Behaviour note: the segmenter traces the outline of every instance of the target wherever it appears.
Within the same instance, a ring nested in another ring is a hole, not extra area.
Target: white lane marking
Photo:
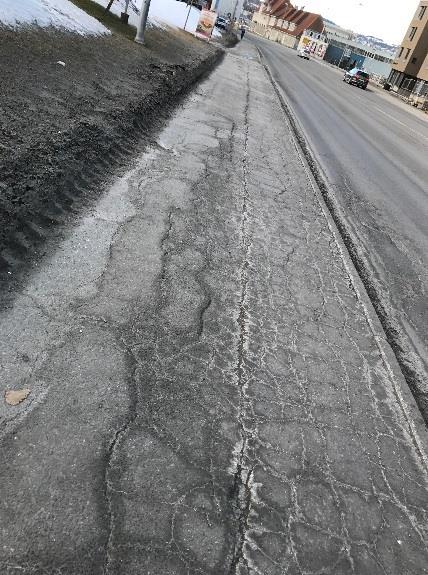
[[[374,106],[377,110],[390,119],[394,121],[408,129],[410,131],[416,134],[422,138],[428,141],[428,137],[425,136],[419,132],[411,128],[405,123],[399,120],[393,116],[385,112],[380,108],[378,106]]]

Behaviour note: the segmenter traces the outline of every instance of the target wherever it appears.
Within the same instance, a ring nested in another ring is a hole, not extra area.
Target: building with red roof
[[[308,29],[321,33],[324,29],[324,23],[321,15],[313,13],[297,8],[291,4],[290,0],[266,0],[261,4],[259,12],[254,13],[251,28],[253,32],[293,48],[296,47],[304,31]]]

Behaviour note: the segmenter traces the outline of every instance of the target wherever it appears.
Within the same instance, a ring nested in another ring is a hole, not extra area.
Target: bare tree
[[[114,1],[115,0],[109,0],[109,1],[105,9],[105,13],[106,12],[110,11],[110,9]]]

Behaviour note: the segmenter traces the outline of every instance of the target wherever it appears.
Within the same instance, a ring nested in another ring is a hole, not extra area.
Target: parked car
[[[369,74],[358,68],[355,68],[345,72],[343,80],[344,81],[350,84],[355,85],[362,88],[362,89],[366,89],[369,81]]]
[[[216,21],[216,22],[215,26],[220,29],[227,30],[230,21],[223,17],[218,17]]]
[[[299,50],[297,50],[297,54],[299,57],[300,58],[304,58],[305,60],[309,60],[309,56],[311,55],[311,50],[310,52],[309,48],[302,48]]]

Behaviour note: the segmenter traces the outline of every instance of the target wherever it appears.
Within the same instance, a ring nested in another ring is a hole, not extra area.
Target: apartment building
[[[323,18],[318,14],[312,13],[293,6],[289,0],[264,0],[261,5],[259,12],[254,13],[250,28],[253,32],[289,47],[296,48],[302,35],[306,29],[311,29],[312,31],[322,33],[324,26]]]
[[[395,58],[393,62],[392,69],[388,82],[394,91],[403,91],[410,92],[418,96],[424,96],[428,94],[428,0],[421,0]]]

